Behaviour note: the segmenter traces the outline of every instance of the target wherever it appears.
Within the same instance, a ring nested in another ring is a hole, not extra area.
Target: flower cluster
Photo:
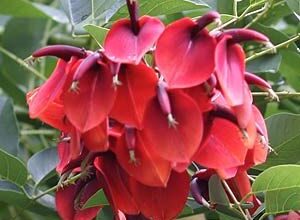
[[[266,36],[249,29],[231,29],[211,32],[205,27],[214,22],[219,22],[219,13],[210,12],[197,19],[183,18],[166,26],[157,18],[147,16],[137,17],[136,1],[128,1],[130,19],[121,19],[113,24],[106,37],[103,49],[95,52],[64,45],[47,46],[34,52],[31,57],[55,56],[59,58],[55,70],[45,83],[27,94],[30,117],[37,118],[62,132],[58,147],[60,162],[57,166],[57,171],[61,176],[62,181],[69,176],[78,173],[84,174],[74,184],[61,187],[56,194],[56,206],[60,217],[65,220],[93,219],[103,206],[82,209],[85,203],[97,190],[103,189],[117,219],[148,219],[163,220],[174,219],[183,208],[190,192],[196,201],[212,209],[215,204],[211,204],[206,192],[208,179],[215,174],[230,184],[236,197],[240,199],[250,191],[250,184],[246,171],[251,167],[265,161],[268,151],[268,137],[264,120],[258,109],[252,103],[252,96],[248,84],[253,84],[265,91],[272,91],[270,85],[262,79],[251,73],[245,72],[245,54],[240,43],[247,41],[255,41],[267,45],[271,44]],[[200,169],[191,179],[186,170],[192,163]],[[249,197],[249,202],[258,203],[256,197]]]

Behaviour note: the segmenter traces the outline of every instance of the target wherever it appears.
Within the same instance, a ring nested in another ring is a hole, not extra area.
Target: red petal
[[[168,180],[171,172],[170,162],[160,157],[155,153],[152,150],[149,146],[149,143],[141,137],[138,132],[136,135],[136,145],[134,149],[135,156],[137,161],[135,163],[131,160],[128,149],[126,145],[124,137],[120,138],[116,147],[114,151],[115,151],[118,160],[123,169],[131,176],[138,181],[146,185],[151,186],[155,186],[159,187],[166,186]]]
[[[116,93],[112,85],[112,75],[108,71],[106,67],[103,66],[98,69],[92,69],[83,76],[79,81],[79,91],[72,91],[70,90],[65,93],[63,98],[65,107],[65,111],[68,118],[73,125],[81,132],[85,132],[95,127],[101,123],[107,116],[113,105],[115,98]]]
[[[146,106],[150,100],[155,96],[156,92],[157,78],[154,71],[150,68],[143,64],[136,65],[122,65],[119,75],[119,79],[123,85],[118,86],[116,101],[110,114],[111,117],[117,120],[122,123],[136,127],[141,130],[142,126],[142,121],[144,113]]]
[[[27,100],[29,107],[29,113],[31,118],[35,118],[39,116],[45,109],[47,109],[48,105],[61,94],[63,86],[67,77],[67,74],[65,73],[67,64],[68,63],[61,59],[59,59],[57,63],[56,67],[49,79],[37,90],[35,90],[35,93],[30,95],[29,98],[27,95]]]
[[[97,157],[94,162],[95,166],[100,173],[101,174],[99,178],[102,183],[103,181],[104,191],[109,201],[115,212],[120,209],[123,213],[135,215],[139,213],[139,211],[136,206],[135,201],[134,201],[125,184],[124,179],[126,174],[120,167],[117,162],[115,158],[112,154],[106,154],[103,158]]]
[[[241,46],[237,44],[233,44],[227,43],[231,36],[225,36],[218,43],[216,49],[215,56],[216,74],[223,93],[230,106],[242,105],[244,100],[244,83],[245,61],[245,56],[243,50]]]
[[[191,87],[202,83],[207,80],[214,70],[214,55],[216,42],[214,38],[209,35],[206,29],[201,30],[201,31],[193,36],[192,32],[197,24],[189,18],[183,18],[169,25],[158,40],[155,55],[155,60],[158,67],[168,84],[169,88],[182,88]]]
[[[48,104],[47,109],[46,109],[39,115],[39,119],[49,125],[59,130],[64,131],[68,131],[69,129],[69,125],[66,124],[66,118],[63,105],[55,102],[53,102]]]
[[[109,147],[108,142],[108,119],[102,123],[94,128],[84,133],[82,136],[84,144],[87,149],[92,152],[102,152],[107,151]]]
[[[238,201],[242,200],[247,194],[251,192],[251,185],[246,171],[238,171],[235,177],[231,179],[228,180],[228,183],[230,187],[233,191]],[[245,200],[248,202],[252,202],[252,196]]]
[[[64,141],[59,143],[58,142],[57,149],[59,160],[59,162],[56,167],[56,171],[61,175],[64,169],[68,164],[70,161],[70,144],[67,142]]]
[[[168,220],[174,219],[180,212],[183,208],[185,204],[189,191],[189,176],[186,172],[182,173],[173,172],[170,177],[169,181],[166,188],[156,187],[152,187],[146,186],[134,180],[130,182],[130,186],[132,194],[138,205],[141,211],[144,216],[151,219]]]
[[[199,107],[199,108],[202,112],[206,112],[212,110],[213,106],[211,100],[211,98],[203,85],[199,85],[199,86],[192,87],[184,90],[185,92],[195,100]]]
[[[230,168],[238,166],[243,165],[247,150],[247,149],[244,145],[243,136],[239,128],[234,124],[228,120],[216,117],[213,121],[211,127],[210,134],[202,144],[193,159],[198,163],[208,168],[219,169],[223,169]]]
[[[138,64],[147,51],[153,46],[164,29],[164,25],[159,19],[152,17],[147,16],[143,16],[138,21],[140,28],[138,35],[134,34],[131,28],[131,24],[129,19],[122,19],[114,23],[107,35],[104,44],[105,51],[105,55],[111,60],[118,63],[127,63]]]
[[[158,100],[155,97],[149,104],[145,113],[144,120],[144,128],[141,133],[143,138],[147,138],[153,149],[160,156],[167,160],[174,162],[181,162],[186,163],[190,162],[191,158],[196,151],[202,139],[203,127],[203,123],[202,114],[197,105],[189,96],[180,91],[170,91],[169,94],[170,100],[172,104],[172,113],[175,119],[178,123],[175,128],[169,126],[167,117],[161,110]]]
[[[55,197],[56,201],[56,207],[57,211],[62,219],[63,220],[92,220],[96,216],[98,211],[99,211],[100,207],[95,207],[82,210],[76,206],[75,202],[77,197],[80,196],[79,203],[84,204],[88,199],[91,196],[100,188],[99,184],[95,181],[90,182],[83,187],[83,183],[79,181],[76,184],[65,187],[58,190]],[[79,205],[81,204],[76,204]]]

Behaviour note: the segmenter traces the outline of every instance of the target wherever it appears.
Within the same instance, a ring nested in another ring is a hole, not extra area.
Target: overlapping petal
[[[177,21],[176,21],[169,25],[158,40],[155,53],[155,60],[160,72],[164,77],[167,83],[170,88],[183,88],[190,87],[201,84],[208,79],[214,70],[214,55],[216,44],[216,40],[208,34],[207,30],[203,29],[195,33],[194,33],[197,28],[197,23],[189,18],[183,18]]]

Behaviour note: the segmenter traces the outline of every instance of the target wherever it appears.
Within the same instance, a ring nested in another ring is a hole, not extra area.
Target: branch
[[[282,47],[287,46],[291,43],[296,41],[300,39],[300,33],[290,39],[286,41],[269,48],[260,52],[256,53],[251,56],[250,55],[247,59],[246,57],[246,62],[247,62],[251,60],[255,59],[266,54]]]
[[[300,97],[300,92],[292,92],[286,91],[283,91],[279,92],[275,92],[276,95],[281,98],[287,98],[296,97]],[[260,97],[258,96],[268,97],[269,95],[269,93],[267,92],[252,92],[252,95],[255,96]]]

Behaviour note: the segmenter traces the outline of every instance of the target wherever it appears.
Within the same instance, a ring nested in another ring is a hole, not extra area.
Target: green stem
[[[56,190],[60,187],[62,186],[59,184],[56,185],[43,192],[36,196],[31,198],[31,200],[35,201],[36,200],[37,200],[46,195]],[[82,173],[80,173],[76,175],[70,178],[69,178],[63,182],[61,183],[64,185],[72,184],[81,177]]]
[[[234,0],[233,13],[234,16],[237,17],[238,17],[238,0]]]
[[[255,59],[268,53],[274,51],[274,49],[278,49],[282,47],[287,46],[291,43],[297,41],[299,38],[300,40],[300,32],[299,34],[286,41],[276,45],[277,46],[271,47],[269,48],[260,52],[256,53],[251,56],[250,55],[247,59],[246,57],[246,62],[250,61],[251,60]]]
[[[57,132],[55,130],[51,129],[46,129],[42,130],[41,129],[37,130],[21,130],[20,133],[22,135],[47,135],[51,136],[57,134]]]
[[[266,14],[271,7],[272,6],[272,2],[267,1],[262,9],[262,12],[257,15],[252,21],[247,24],[244,28],[248,28],[254,24],[262,17]]]
[[[300,96],[300,92],[292,92],[286,91],[282,91],[280,92],[275,92],[275,94],[279,96],[281,98],[285,98],[298,97]],[[252,92],[252,95],[255,96],[266,96],[266,97],[270,94],[267,92]]]
[[[238,207],[239,210],[243,216],[245,220],[246,220],[250,219],[248,217],[242,208],[239,201],[236,198],[234,194],[225,180],[222,180],[223,185],[225,189],[226,190],[233,201],[236,207]]]
[[[250,10],[266,2],[266,0],[265,0],[258,2],[251,5],[246,8],[243,13],[239,16],[237,16],[220,26],[214,29],[213,31],[217,31],[221,30],[230,25],[246,17],[262,11],[262,9],[254,10],[256,11],[249,12]]]
[[[30,66],[24,61],[20,58],[18,57],[14,54],[4,48],[0,46],[0,52],[1,52],[5,55],[13,60],[17,63],[19,64],[31,72],[36,76],[41,79],[46,80],[46,78],[36,70]]]

